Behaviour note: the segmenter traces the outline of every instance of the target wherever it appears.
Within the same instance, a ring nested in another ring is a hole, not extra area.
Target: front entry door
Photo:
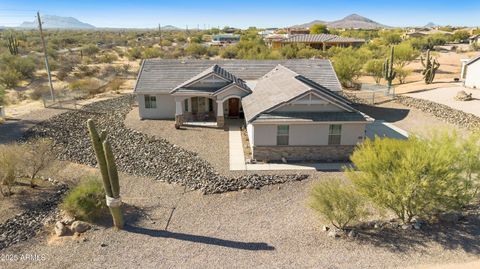
[[[229,115],[227,116],[234,118],[238,118],[239,116],[239,99],[235,98],[231,98],[230,100],[229,98]]]

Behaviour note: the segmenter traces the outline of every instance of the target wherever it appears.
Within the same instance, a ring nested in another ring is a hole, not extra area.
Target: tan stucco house
[[[372,120],[353,108],[348,100],[341,95],[342,89],[330,61],[318,59],[312,60],[167,60],[151,59],[143,62],[134,91],[138,101],[139,114],[142,119],[175,119],[175,125],[178,129],[183,124],[210,123],[222,128],[231,119],[244,118],[253,159],[270,161],[284,158],[288,160],[326,160],[331,161],[348,159],[355,146],[364,140],[366,125]]]

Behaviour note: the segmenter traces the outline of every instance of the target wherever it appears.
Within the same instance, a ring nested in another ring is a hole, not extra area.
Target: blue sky
[[[480,25],[480,0],[463,0],[457,1],[433,0],[365,1],[343,0],[324,1],[320,0],[273,1],[249,0],[223,1],[197,0],[144,1],[78,0],[74,2],[46,0],[42,1],[8,0],[0,0],[0,25],[11,26],[17,26],[23,21],[33,21],[35,17],[35,11],[39,11],[44,14],[74,17],[82,21],[101,27],[153,28],[160,24],[165,25],[169,24],[184,28],[187,24],[191,28],[208,26],[215,27],[231,26],[245,28],[249,26],[268,27],[280,27],[307,22],[317,19],[330,21],[339,19],[352,13],[356,13],[387,25],[394,26],[401,26],[424,25],[431,21],[442,25],[456,25],[475,26]]]

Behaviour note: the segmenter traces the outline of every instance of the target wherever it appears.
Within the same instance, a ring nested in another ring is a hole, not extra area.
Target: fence
[[[55,97],[53,100],[51,95],[49,94],[42,96],[43,103],[45,108],[56,108],[71,109],[75,109],[79,106],[78,101],[79,100],[83,98],[85,98],[85,94],[74,92],[62,92],[60,93],[55,93]]]
[[[394,99],[395,95],[395,90],[392,86],[390,89],[386,86],[373,84],[361,84],[360,90],[351,91],[344,91],[344,93],[355,101],[373,105],[382,103],[390,101]]]

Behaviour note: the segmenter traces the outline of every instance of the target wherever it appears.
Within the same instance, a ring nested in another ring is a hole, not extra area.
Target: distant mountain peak
[[[42,23],[43,28],[48,29],[94,29],[95,27],[93,25],[79,21],[78,19],[71,17],[65,17],[53,15],[41,15]],[[34,28],[38,27],[37,21],[31,22],[24,22],[18,27],[23,28]]]
[[[373,29],[386,28],[390,28],[390,27],[379,23],[374,21],[370,19],[354,13],[347,16],[342,19],[330,22],[320,21],[322,20],[316,20],[308,23],[297,25],[291,27],[306,28],[311,27],[312,25],[321,23],[326,25],[330,28],[341,28],[350,29],[354,28],[363,29]]]

